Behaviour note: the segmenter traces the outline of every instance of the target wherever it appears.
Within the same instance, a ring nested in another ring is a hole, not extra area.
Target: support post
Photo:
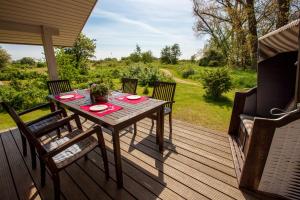
[[[48,72],[50,80],[57,80],[58,78],[57,66],[56,61],[53,44],[51,31],[46,28],[48,27],[43,26],[41,28],[41,34],[44,50],[45,55],[48,69]]]

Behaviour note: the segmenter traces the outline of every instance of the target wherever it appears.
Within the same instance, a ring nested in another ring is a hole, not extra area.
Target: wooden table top
[[[63,102],[56,99],[53,95],[48,95],[48,99],[55,102],[64,107],[96,123],[114,128],[118,128],[119,129],[124,128],[135,122],[145,118],[145,116],[153,113],[159,110],[163,106],[168,102],[160,100],[150,98],[144,101],[137,104],[132,104],[128,103],[115,99],[116,96],[109,96],[108,102],[122,107],[122,109],[107,115],[100,117],[93,114],[80,108],[80,106],[85,105],[89,105],[93,103],[91,103],[90,94],[88,90],[77,90],[78,94],[85,96],[85,98],[78,99],[71,101],[67,102]],[[124,93],[119,93],[119,95],[127,95]],[[73,94],[74,92],[68,92]],[[63,94],[68,94],[67,92]]]

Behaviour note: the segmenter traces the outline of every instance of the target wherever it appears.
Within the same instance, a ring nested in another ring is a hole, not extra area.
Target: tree
[[[149,63],[153,62],[154,57],[153,56],[151,51],[145,51],[147,52],[143,52],[141,56],[142,57],[141,60],[145,63]]]
[[[211,67],[219,66],[223,66],[225,63],[225,59],[222,53],[215,48],[213,48],[209,47],[205,49],[203,53],[203,57],[199,60],[199,66],[213,66]]]
[[[214,1],[206,0],[193,0],[193,12],[196,19],[197,20],[193,28],[197,35],[206,34],[211,36],[210,43],[216,45],[217,47],[227,60],[228,65],[244,68],[251,66],[251,68],[256,68],[257,58],[258,37],[263,35],[281,26],[286,24],[289,20],[294,18],[300,9],[299,0],[240,0],[236,1],[224,0],[218,0]]]
[[[182,55],[181,50],[180,52],[180,48],[178,44],[174,44],[171,48],[171,56],[172,64],[176,64],[178,61],[178,57]]]
[[[192,55],[190,59],[191,63],[195,63],[196,61],[196,54],[195,54],[193,55]]]
[[[0,46],[0,69],[4,68],[11,60],[11,56],[7,53],[7,51]]]
[[[129,59],[133,62],[140,62],[142,58],[142,54],[140,46],[137,44],[136,47],[135,51],[129,55]]]
[[[171,64],[177,64],[178,60],[178,58],[181,54],[180,48],[178,44],[175,44],[171,46],[165,46],[161,51],[161,57],[160,59],[162,63]]]
[[[23,58],[19,60],[20,64],[23,64],[24,66],[24,64],[32,66],[33,65],[35,65],[35,60],[33,58],[29,57],[23,57]]]
[[[276,28],[279,28],[287,24],[289,20],[289,15],[291,0],[277,0],[277,5],[278,9],[277,14],[277,19]]]
[[[248,25],[249,33],[248,35],[250,51],[251,67],[252,69],[256,69],[258,57],[257,48],[258,50],[258,43],[257,24],[257,20],[256,20],[254,4],[255,0],[246,0],[246,9]]]
[[[95,53],[96,48],[95,39],[91,39],[81,33],[74,43],[73,47],[69,48],[65,48],[64,51],[66,54],[71,55],[73,61],[76,68],[81,70],[82,73],[86,73],[88,68],[88,63],[89,59],[93,58]]]

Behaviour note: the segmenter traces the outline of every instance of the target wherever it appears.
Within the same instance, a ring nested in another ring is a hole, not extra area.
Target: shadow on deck
[[[120,138],[124,184],[124,189],[117,189],[114,166],[112,138],[110,134],[106,133],[104,135],[107,148],[111,179],[107,182],[105,178],[100,149],[90,152],[88,161],[81,160],[61,171],[61,193],[62,199],[161,199],[239,199],[257,199],[237,189],[238,187],[231,152],[227,135],[178,121],[174,120],[172,141],[169,140],[167,122],[165,129],[165,150],[163,155],[159,153],[155,140],[155,134],[151,130],[151,121],[146,119],[138,122],[138,132],[136,136],[127,131],[123,131]],[[30,155],[23,158],[20,135],[18,129],[13,129],[0,134],[0,196],[2,200],[7,199],[53,199],[53,189],[51,177],[46,176],[46,187],[40,188],[39,165],[35,171],[31,169]],[[92,123],[86,122],[83,126],[90,127]]]

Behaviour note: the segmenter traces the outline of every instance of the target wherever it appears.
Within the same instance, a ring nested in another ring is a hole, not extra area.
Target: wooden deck
[[[167,123],[165,123],[165,150],[163,155],[159,153],[158,147],[155,143],[155,137],[151,130],[151,121],[146,119],[138,123],[138,132],[135,137],[131,132],[123,131],[120,139],[124,182],[124,189],[117,189],[115,175],[111,136],[108,132],[104,134],[108,154],[111,179],[107,183],[105,179],[100,150],[96,150],[90,153],[88,161],[80,160],[61,172],[61,192],[62,199],[151,199],[196,199],[218,199],[222,200],[233,199],[257,199],[239,190],[237,186],[237,182],[228,138],[226,134],[216,132],[175,120],[173,124],[173,137],[170,141]],[[30,156],[22,157],[20,134],[16,128],[0,134],[0,199],[53,199],[53,188],[52,181],[48,175],[45,188],[40,187],[39,165],[35,171],[31,169]],[[87,127],[93,125],[87,121],[84,125]]]

